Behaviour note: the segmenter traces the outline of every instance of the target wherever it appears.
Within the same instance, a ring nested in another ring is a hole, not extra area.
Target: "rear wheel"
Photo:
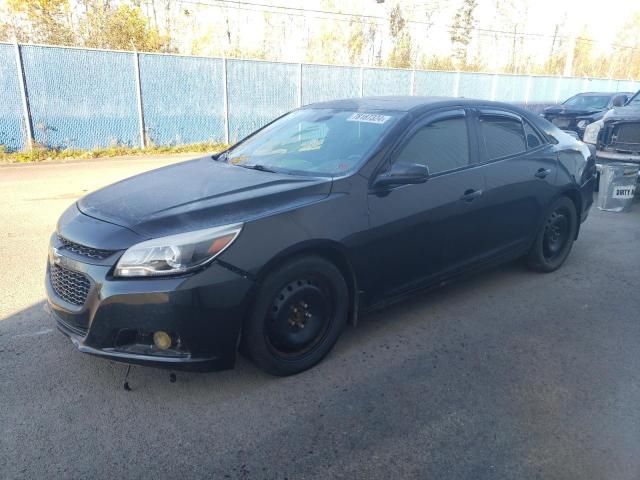
[[[551,272],[559,268],[565,261],[572,247],[578,226],[576,207],[572,200],[566,197],[560,197],[552,205],[547,216],[538,233],[535,241],[527,257],[527,264],[531,269],[542,272]]]
[[[293,259],[268,275],[262,283],[253,309],[244,328],[243,339],[243,349],[259,368],[274,375],[289,375],[301,372],[315,365],[332,349],[346,323],[348,306],[348,290],[345,280],[337,267],[321,257],[308,256]]]

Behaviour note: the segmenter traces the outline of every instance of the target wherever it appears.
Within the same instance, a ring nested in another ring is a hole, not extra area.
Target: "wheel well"
[[[335,265],[340,271],[348,287],[349,305],[348,319],[354,326],[357,322],[358,306],[358,296],[357,283],[354,271],[347,257],[338,247],[327,245],[316,246],[303,247],[294,251],[290,251],[282,254],[272,261],[267,264],[259,273],[257,277],[257,285],[271,272],[278,268],[293,257],[306,256],[319,256]]]

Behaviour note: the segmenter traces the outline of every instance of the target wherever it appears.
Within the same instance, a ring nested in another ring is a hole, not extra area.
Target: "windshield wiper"
[[[237,164],[237,166],[244,168],[261,171],[266,172],[275,173],[279,173],[274,170],[259,164]]]

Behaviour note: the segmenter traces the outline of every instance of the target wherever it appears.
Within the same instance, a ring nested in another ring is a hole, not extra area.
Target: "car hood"
[[[584,116],[588,116],[599,113],[605,111],[605,109],[587,109],[577,108],[566,106],[561,105],[557,106],[547,107],[544,111],[545,115],[560,115],[570,117]]]
[[[214,161],[210,156],[176,164],[141,174],[103,188],[80,199],[77,203],[79,210],[86,215],[127,228],[143,236],[152,237],[209,227],[246,221],[320,200],[330,194],[332,179],[325,177],[304,177],[252,170]]]
[[[611,110],[608,113],[604,118],[604,122],[617,121],[623,121],[627,120],[638,121],[640,122],[640,106],[634,106],[630,106],[618,107]]]

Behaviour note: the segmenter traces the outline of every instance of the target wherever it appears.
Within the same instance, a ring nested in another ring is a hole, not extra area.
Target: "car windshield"
[[[578,108],[591,109],[602,109],[606,108],[608,104],[611,97],[609,96],[581,95],[577,95],[564,102],[564,105],[566,105]]]
[[[246,168],[294,174],[326,176],[341,175],[356,169],[389,128],[394,124],[398,116],[397,112],[379,111],[355,111],[320,108],[297,110],[279,119],[252,136],[243,141],[220,156],[219,160]]]

